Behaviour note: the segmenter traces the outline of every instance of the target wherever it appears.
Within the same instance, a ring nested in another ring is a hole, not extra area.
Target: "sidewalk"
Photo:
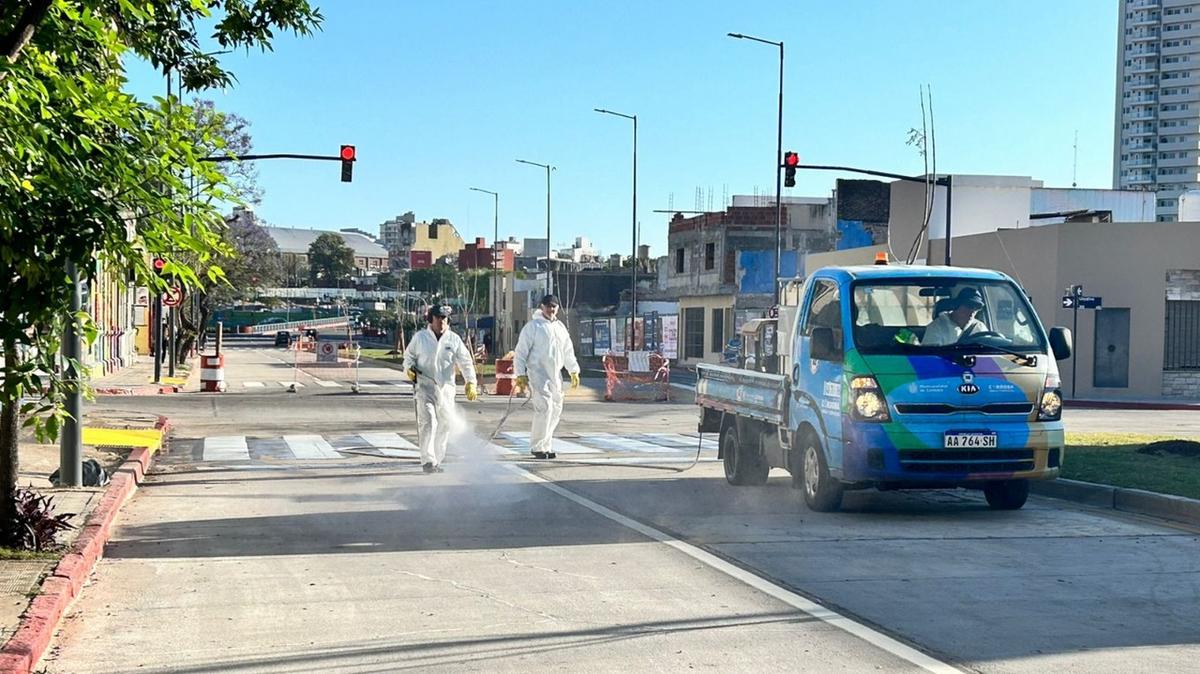
[[[168,368],[165,364],[162,368],[162,378],[159,384],[154,384],[154,359],[150,357],[143,357],[136,363],[111,374],[93,378],[89,383],[96,395],[152,395],[162,393],[173,393],[185,390],[194,390],[198,388],[198,370],[195,366],[198,359],[190,359],[186,362],[177,364],[176,377],[167,377]]]
[[[31,602],[37,595],[42,584],[54,571],[64,554],[70,551],[84,531],[84,523],[93,511],[104,499],[108,486],[73,488],[53,486],[48,477],[59,467],[59,446],[55,444],[39,444],[23,433],[19,444],[20,460],[19,487],[32,487],[41,495],[52,496],[56,514],[75,513],[70,522],[75,528],[59,534],[57,551],[33,555],[26,559],[0,559],[0,644],[7,642],[13,635]],[[162,423],[157,415],[97,412],[84,417],[84,438],[101,446],[84,445],[84,458],[95,458],[111,476],[115,476],[133,446],[159,447],[163,431],[154,429]]]

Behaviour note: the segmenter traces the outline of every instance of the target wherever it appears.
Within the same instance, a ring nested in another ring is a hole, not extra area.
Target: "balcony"
[[[1133,169],[1154,168],[1155,164],[1153,159],[1149,157],[1143,157],[1126,160],[1121,162],[1121,168],[1126,169]]]
[[[1200,158],[1194,156],[1190,157],[1182,158],[1162,159],[1158,160],[1157,167],[1163,168],[1192,167],[1196,169],[1200,169]]]
[[[1134,11],[1146,9],[1157,9],[1161,7],[1161,2],[1158,0],[1142,0],[1141,2],[1133,3],[1126,6],[1126,9]]]
[[[1161,36],[1157,33],[1142,33],[1140,34],[1135,34],[1129,37],[1129,41],[1133,43],[1138,43],[1158,41]]]
[[[1157,81],[1141,80],[1131,80],[1127,85],[1128,88],[1132,90],[1143,90],[1156,88],[1158,85]]]
[[[1155,25],[1159,23],[1160,19],[1158,16],[1154,16],[1147,14],[1145,14],[1139,17],[1137,15],[1133,20],[1128,21],[1127,26],[1131,27],[1135,27]]]

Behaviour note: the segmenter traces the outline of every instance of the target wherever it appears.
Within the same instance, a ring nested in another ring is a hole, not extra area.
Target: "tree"
[[[308,257],[309,274],[313,285],[317,287],[339,287],[342,282],[350,278],[355,269],[354,253],[341,236],[332,232],[322,233],[308,248]]]
[[[376,277],[376,286],[381,289],[388,290],[394,290],[400,287],[400,279],[390,272],[383,272]]]
[[[211,127],[222,140],[228,154],[239,156],[251,154],[254,148],[252,137],[249,131],[250,122],[237,114],[218,111],[211,100],[198,100],[192,112],[199,127]],[[227,179],[234,194],[238,201],[253,204],[261,204],[263,192],[258,183],[258,166],[252,161],[228,161],[217,164],[217,168]]]
[[[225,252],[215,257],[210,263],[220,266],[226,281],[196,291],[199,310],[198,320],[194,324],[185,311],[181,316],[182,331],[175,347],[180,360],[186,358],[199,334],[216,310],[257,298],[263,288],[281,285],[283,275],[283,265],[277,244],[264,228],[248,217],[229,220],[223,236]]]
[[[172,281],[192,289],[223,280],[224,273],[212,258],[228,254],[219,206],[235,198],[229,179],[203,158],[226,149],[213,125],[197,119],[196,113],[174,96],[144,102],[124,92],[124,60],[135,54],[180,77],[186,90],[231,86],[234,77],[201,42],[225,49],[268,47],[278,29],[306,35],[319,26],[322,16],[304,0],[153,0],[22,0],[0,4],[0,224],[0,343],[4,358],[0,388],[0,537],[12,540],[18,431],[23,419],[45,441],[55,436],[64,418],[64,395],[82,388],[79,364],[58,357],[61,334],[68,321],[91,340],[96,331],[85,312],[69,313],[73,284],[65,271],[70,264],[87,273],[98,259],[109,269],[133,272],[139,284],[163,291],[168,283],[150,270],[147,258],[164,254]],[[26,393],[43,392],[39,402],[17,407]],[[211,23],[210,35],[202,36],[198,24]]]
[[[438,263],[430,267],[422,269],[415,269],[409,272],[409,287],[416,291],[444,296],[449,292],[453,292],[456,287],[458,274],[456,268],[447,264]]]
[[[283,256],[282,260],[283,282],[288,287],[307,287],[309,276],[309,267],[307,263],[297,255],[293,254],[288,254]]]

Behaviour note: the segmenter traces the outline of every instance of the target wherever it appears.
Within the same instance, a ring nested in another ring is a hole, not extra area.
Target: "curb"
[[[1143,402],[1069,400],[1063,402],[1066,408],[1083,409],[1143,410],[1166,411],[1200,411],[1200,403]]]
[[[1054,480],[1031,483],[1031,493],[1042,496],[1129,513],[1153,517],[1200,527],[1200,500],[1128,488],[1058,478]]]
[[[179,393],[183,391],[183,387],[172,385],[143,385],[139,386],[119,387],[103,387],[93,388],[93,394],[98,395],[127,396],[138,396]]]
[[[84,582],[100,558],[111,533],[111,527],[121,507],[136,490],[153,462],[153,451],[136,447],[114,474],[100,501],[90,514],[77,539],[44,582],[22,617],[12,636],[0,651],[0,672],[28,674],[43,656],[61,619],[74,599],[81,593]],[[154,427],[166,434],[171,426],[169,419],[160,416]]]

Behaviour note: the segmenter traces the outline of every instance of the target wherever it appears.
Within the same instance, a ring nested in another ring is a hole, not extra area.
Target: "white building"
[[[576,263],[595,261],[600,254],[587,237],[576,237],[573,247],[560,249],[558,252],[558,259],[569,260]]]
[[[1113,182],[1114,189],[1138,189],[1157,192],[1156,208],[1158,221],[1177,221],[1180,193],[1200,186],[1200,46],[1200,2],[1181,0],[1120,0],[1115,112]]]

